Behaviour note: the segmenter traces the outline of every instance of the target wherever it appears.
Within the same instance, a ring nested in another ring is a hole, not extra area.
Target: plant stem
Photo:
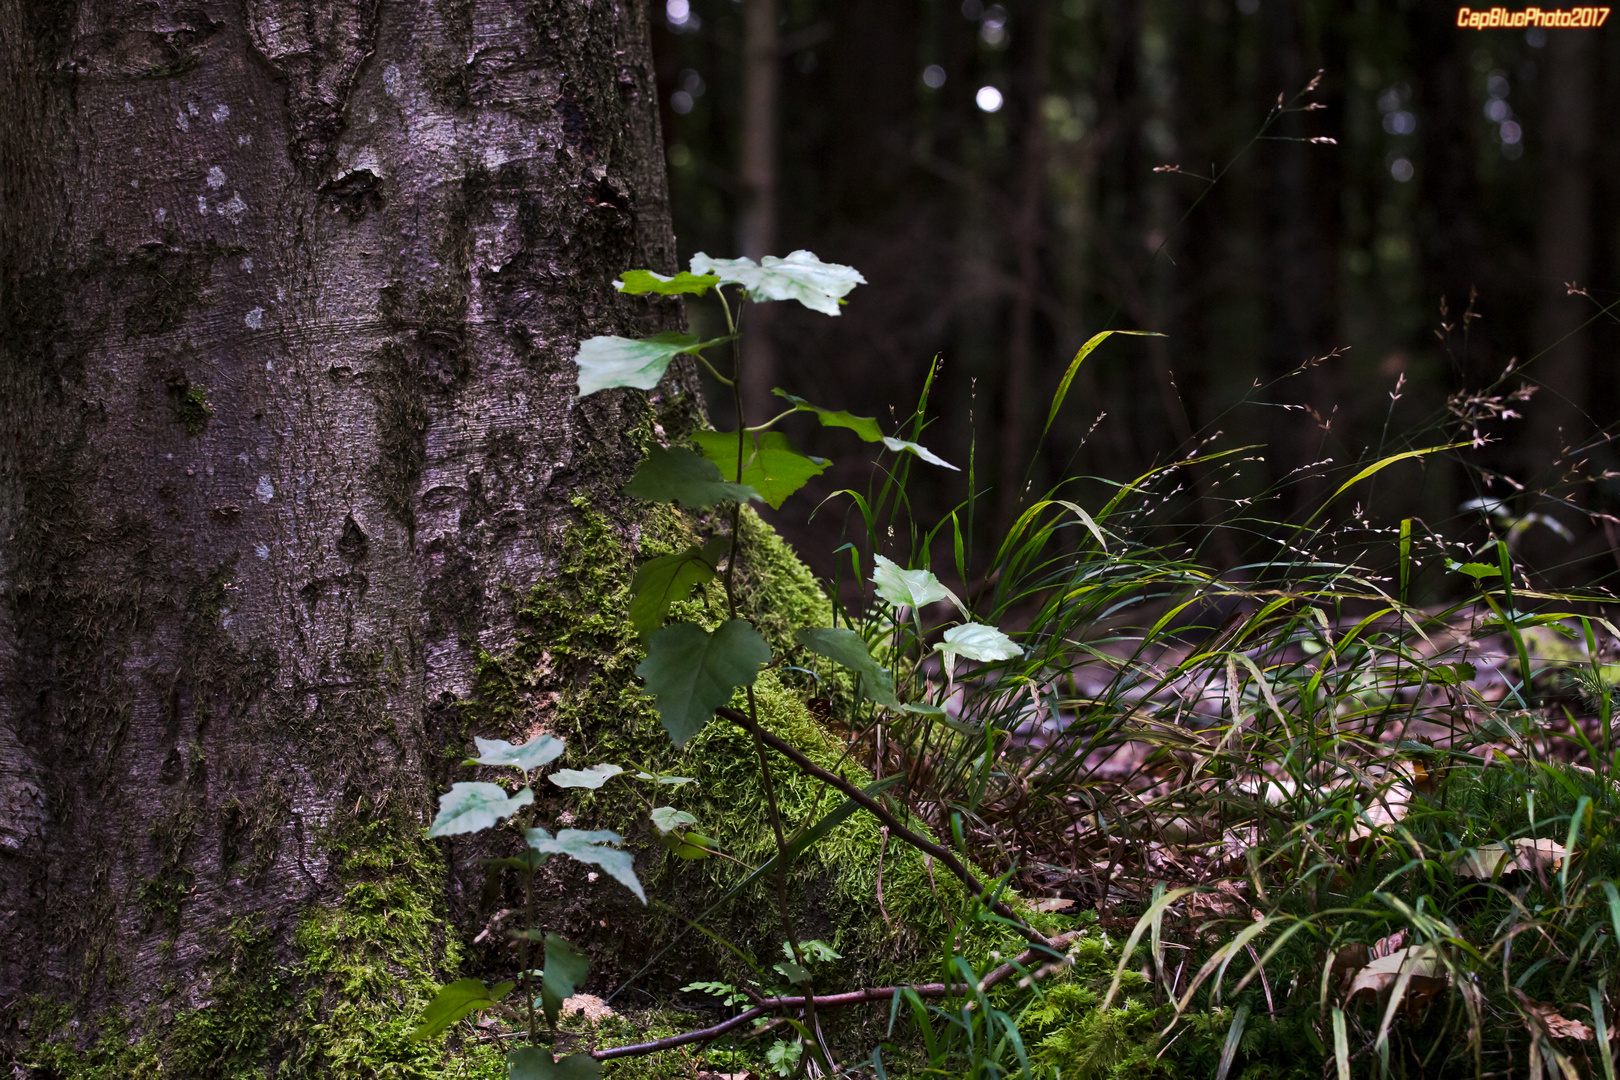
[[[773,778],[764,744],[761,739],[754,688],[750,685],[746,690],[749,716],[753,723],[754,739],[769,818],[777,848],[775,876],[778,909],[783,931],[793,955],[793,962],[807,971],[789,905],[787,876],[788,864],[788,847],[775,794]],[[732,388],[737,425],[737,458],[735,482],[741,485],[744,470],[746,438],[742,383],[742,360],[740,343],[736,337],[746,295],[740,299],[736,319],[718,289],[731,336],[734,360]],[[737,619],[738,611],[734,580],[740,545],[740,516],[742,505],[740,501],[733,504],[730,551],[724,582],[730,619]],[[829,1072],[837,1072],[829,1050],[819,1044],[819,1029],[815,1013],[813,981],[806,984],[805,1009],[808,1030],[818,1037],[812,1040],[812,1057],[818,1050]]]
[[[527,1029],[529,1045],[537,1042],[537,1025],[532,988],[532,965],[531,960],[532,940],[529,936],[534,923],[533,900],[533,880],[535,869],[533,854],[528,846],[525,832],[524,861],[524,899],[525,923],[520,955],[523,971],[523,982],[527,1016]],[[528,815],[531,825],[533,812],[532,806]],[[525,772],[525,781],[527,786],[527,772]]]

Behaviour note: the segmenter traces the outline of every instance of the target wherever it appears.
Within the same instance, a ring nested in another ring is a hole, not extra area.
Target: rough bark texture
[[[362,1076],[358,1060],[311,1041],[342,1012],[333,994],[365,997],[368,955],[418,983],[455,954],[439,920],[443,865],[419,837],[465,720],[453,703],[472,695],[481,658],[514,648],[515,598],[555,569],[581,493],[608,512],[652,425],[641,393],[613,392],[575,402],[573,352],[582,336],[649,329],[675,312],[619,299],[607,282],[630,265],[672,269],[673,254],[644,16],[639,0],[212,0],[205,3],[3,0],[0,4],[0,737],[0,989],[12,1059],[65,1075],[86,1048],[61,1025],[83,1016],[109,1054],[137,1043],[166,1062],[155,1075],[237,1075],[278,1040],[284,1073]],[[244,1033],[265,1009],[283,1018],[275,1032]],[[376,1046],[359,1020],[342,1037]]]

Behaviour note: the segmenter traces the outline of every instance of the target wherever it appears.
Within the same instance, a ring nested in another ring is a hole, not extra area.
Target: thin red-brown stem
[[[808,997],[792,996],[759,999],[753,1008],[713,1026],[641,1044],[632,1044],[592,1051],[590,1056],[599,1061],[654,1053],[696,1043],[707,1042],[774,1012],[796,1009],[834,1008],[892,999],[896,994],[908,989],[925,999],[968,994],[973,988],[966,984],[929,983],[925,984],[871,988],[837,994]],[[987,990],[1027,966],[1044,952],[1056,952],[1080,935],[1080,931],[1071,931],[1051,939],[1041,939],[1041,945],[1024,951],[1018,957],[995,968],[978,983],[979,991]]]
[[[1004,903],[990,898],[989,891],[965,865],[949,850],[908,828],[880,802],[846,779],[817,765],[795,747],[763,728],[747,715],[728,707],[721,707],[716,713],[756,735],[761,741],[786,757],[802,771],[839,790],[889,827],[891,835],[941,862],[967,886],[969,890],[994,912],[1009,920],[1015,930],[1035,945],[1045,946],[1047,939],[1019,919],[1014,911]]]

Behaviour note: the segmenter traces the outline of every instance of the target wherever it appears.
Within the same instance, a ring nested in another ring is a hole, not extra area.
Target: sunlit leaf
[[[625,771],[620,766],[608,763],[601,763],[582,770],[562,769],[548,775],[547,779],[556,786],[566,788],[577,788],[598,789],[609,779]]]
[[[883,437],[882,442],[890,450],[896,452],[910,452],[927,462],[956,471],[961,471],[958,467],[948,463],[919,444],[891,437]]]
[[[589,961],[559,936],[549,932],[545,937],[545,959],[542,980],[542,1007],[550,1023],[555,1023],[564,1001],[575,993],[577,988],[585,982],[589,968]]]
[[[698,824],[698,819],[688,812],[665,806],[661,806],[654,809],[651,813],[651,820],[660,833],[667,833],[679,827]]]
[[[633,855],[607,845],[622,843],[622,836],[609,830],[588,831],[563,829],[553,838],[544,828],[526,829],[527,842],[532,849],[543,854],[563,854],[583,863],[597,866],[627,887],[645,904],[646,896],[633,868]]]
[[[811,251],[798,250],[783,258],[765,256],[758,265],[748,258],[728,259],[713,259],[703,253],[695,254],[689,263],[693,275],[718,275],[723,281],[743,285],[753,300],[797,300],[809,309],[833,316],[839,315],[839,299],[847,294],[858,284],[866,283],[864,277],[852,267],[821,262]]]
[[[706,835],[691,831],[673,831],[661,835],[658,839],[663,846],[681,859],[691,861],[709,857],[713,850],[719,846],[717,841]]]
[[[828,460],[805,455],[793,450],[785,435],[772,431],[744,437],[745,456],[741,483],[756,491],[774,509],[779,509],[786,498],[828,467]],[[737,432],[700,431],[693,436],[706,458],[714,463],[723,477],[737,477]]]
[[[663,725],[676,746],[682,746],[711,719],[716,708],[728,702],[737,688],[752,685],[760,667],[771,659],[770,648],[747,621],[735,619],[726,621],[712,634],[693,624],[678,624],[664,627],[649,638],[647,656],[635,673],[646,681],[646,689],[654,695]]]
[[[797,630],[796,639],[808,649],[853,671],[862,677],[862,686],[866,695],[879,704],[897,710],[903,708],[896,696],[892,675],[872,658],[864,640],[857,633],[845,628],[808,627]]]
[[[686,448],[665,449],[654,445],[624,489],[626,493],[655,502],[677,502],[689,508],[701,508],[728,501],[737,502],[759,497],[759,493],[750,487],[726,481],[713,461]]]
[[[495,784],[479,782],[460,782],[454,784],[450,791],[439,797],[440,810],[428,831],[429,838],[477,832],[490,827],[502,818],[508,817],[533,802],[533,792],[527,787],[509,797],[505,790]]]
[[[696,275],[683,271],[669,277],[647,270],[630,270],[621,274],[618,280],[613,283],[615,288],[626,294],[637,294],[650,293],[662,295],[691,294],[701,294],[720,283],[720,278],[713,275]]]
[[[667,331],[646,339],[631,339],[614,336],[598,336],[582,341],[574,359],[579,368],[577,397],[582,398],[603,389],[622,387],[652,389],[657,385],[674,357],[684,352],[695,352],[727,339],[704,342],[693,336],[673,331]]]
[[[637,569],[631,584],[632,596],[629,612],[632,626],[643,639],[662,626],[671,604],[686,599],[696,587],[713,579],[719,562],[729,548],[729,538],[715,536],[702,547],[692,546],[681,552],[649,560]]]
[[[955,661],[958,657],[985,662],[1018,658],[1023,653],[1018,645],[997,628],[975,623],[967,623],[946,629],[943,640],[934,648],[942,654],[948,677],[952,675]]]
[[[510,766],[526,772],[536,769],[561,756],[565,749],[565,742],[548,735],[541,735],[521,745],[515,745],[503,740],[487,740],[475,737],[474,741],[479,755],[464,764],[481,764],[495,766]]]
[[[438,1034],[469,1014],[492,1006],[506,996],[516,984],[506,981],[490,988],[480,979],[466,978],[442,986],[423,1012],[420,1024],[409,1038],[419,1041]]]
[[[661,784],[678,786],[694,782],[696,778],[670,775],[657,775],[639,771],[633,775],[636,779]]]
[[[1447,570],[1464,574],[1477,580],[1489,577],[1501,577],[1501,571],[1499,567],[1473,562],[1467,563],[1447,562]]]
[[[949,599],[967,617],[967,611],[962,602],[929,571],[923,569],[907,570],[883,556],[879,555],[875,557],[875,566],[872,579],[879,597],[895,607],[921,608],[931,603]]]

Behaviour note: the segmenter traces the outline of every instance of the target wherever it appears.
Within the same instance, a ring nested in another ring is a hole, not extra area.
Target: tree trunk
[[[764,256],[777,254],[777,131],[781,57],[777,0],[745,0],[743,15],[743,87],[739,177],[741,189],[741,205],[738,223],[738,245],[742,255],[759,262]],[[746,414],[758,422],[775,413],[780,402],[771,393],[780,380],[776,367],[773,335],[774,305],[759,305],[750,310],[743,340],[743,357],[749,379],[744,388]]]
[[[158,1053],[162,1075],[213,1076],[263,1059],[272,1038],[292,1075],[360,1075],[366,1070],[304,1040],[346,1038],[372,1052],[411,1018],[366,1027],[363,998],[393,993],[364,972],[422,977],[455,953],[440,921],[445,885],[421,826],[466,735],[455,703],[472,695],[481,657],[512,648],[513,593],[551,574],[581,493],[609,517],[652,421],[636,391],[575,399],[574,349],[582,337],[671,326],[677,312],[619,299],[608,282],[625,267],[674,268],[644,11],[638,0],[223,0],[205,5],[3,0],[0,6],[0,735],[0,996],[12,1053],[66,1076],[90,1036],[55,1040],[83,1017],[107,1054]],[[298,1032],[260,1030],[276,993]],[[32,1032],[16,1030],[17,1001],[31,1002]]]
[[[1566,29],[1549,33],[1541,115],[1542,169],[1536,257],[1540,294],[1534,329],[1534,345],[1539,356],[1527,371],[1542,388],[1532,405],[1524,480],[1554,488],[1573,461],[1568,451],[1580,447],[1594,425],[1588,420],[1590,343],[1583,325],[1597,308],[1584,296],[1569,291],[1591,285],[1593,234],[1593,182],[1591,162],[1593,148],[1596,41],[1592,33]]]

